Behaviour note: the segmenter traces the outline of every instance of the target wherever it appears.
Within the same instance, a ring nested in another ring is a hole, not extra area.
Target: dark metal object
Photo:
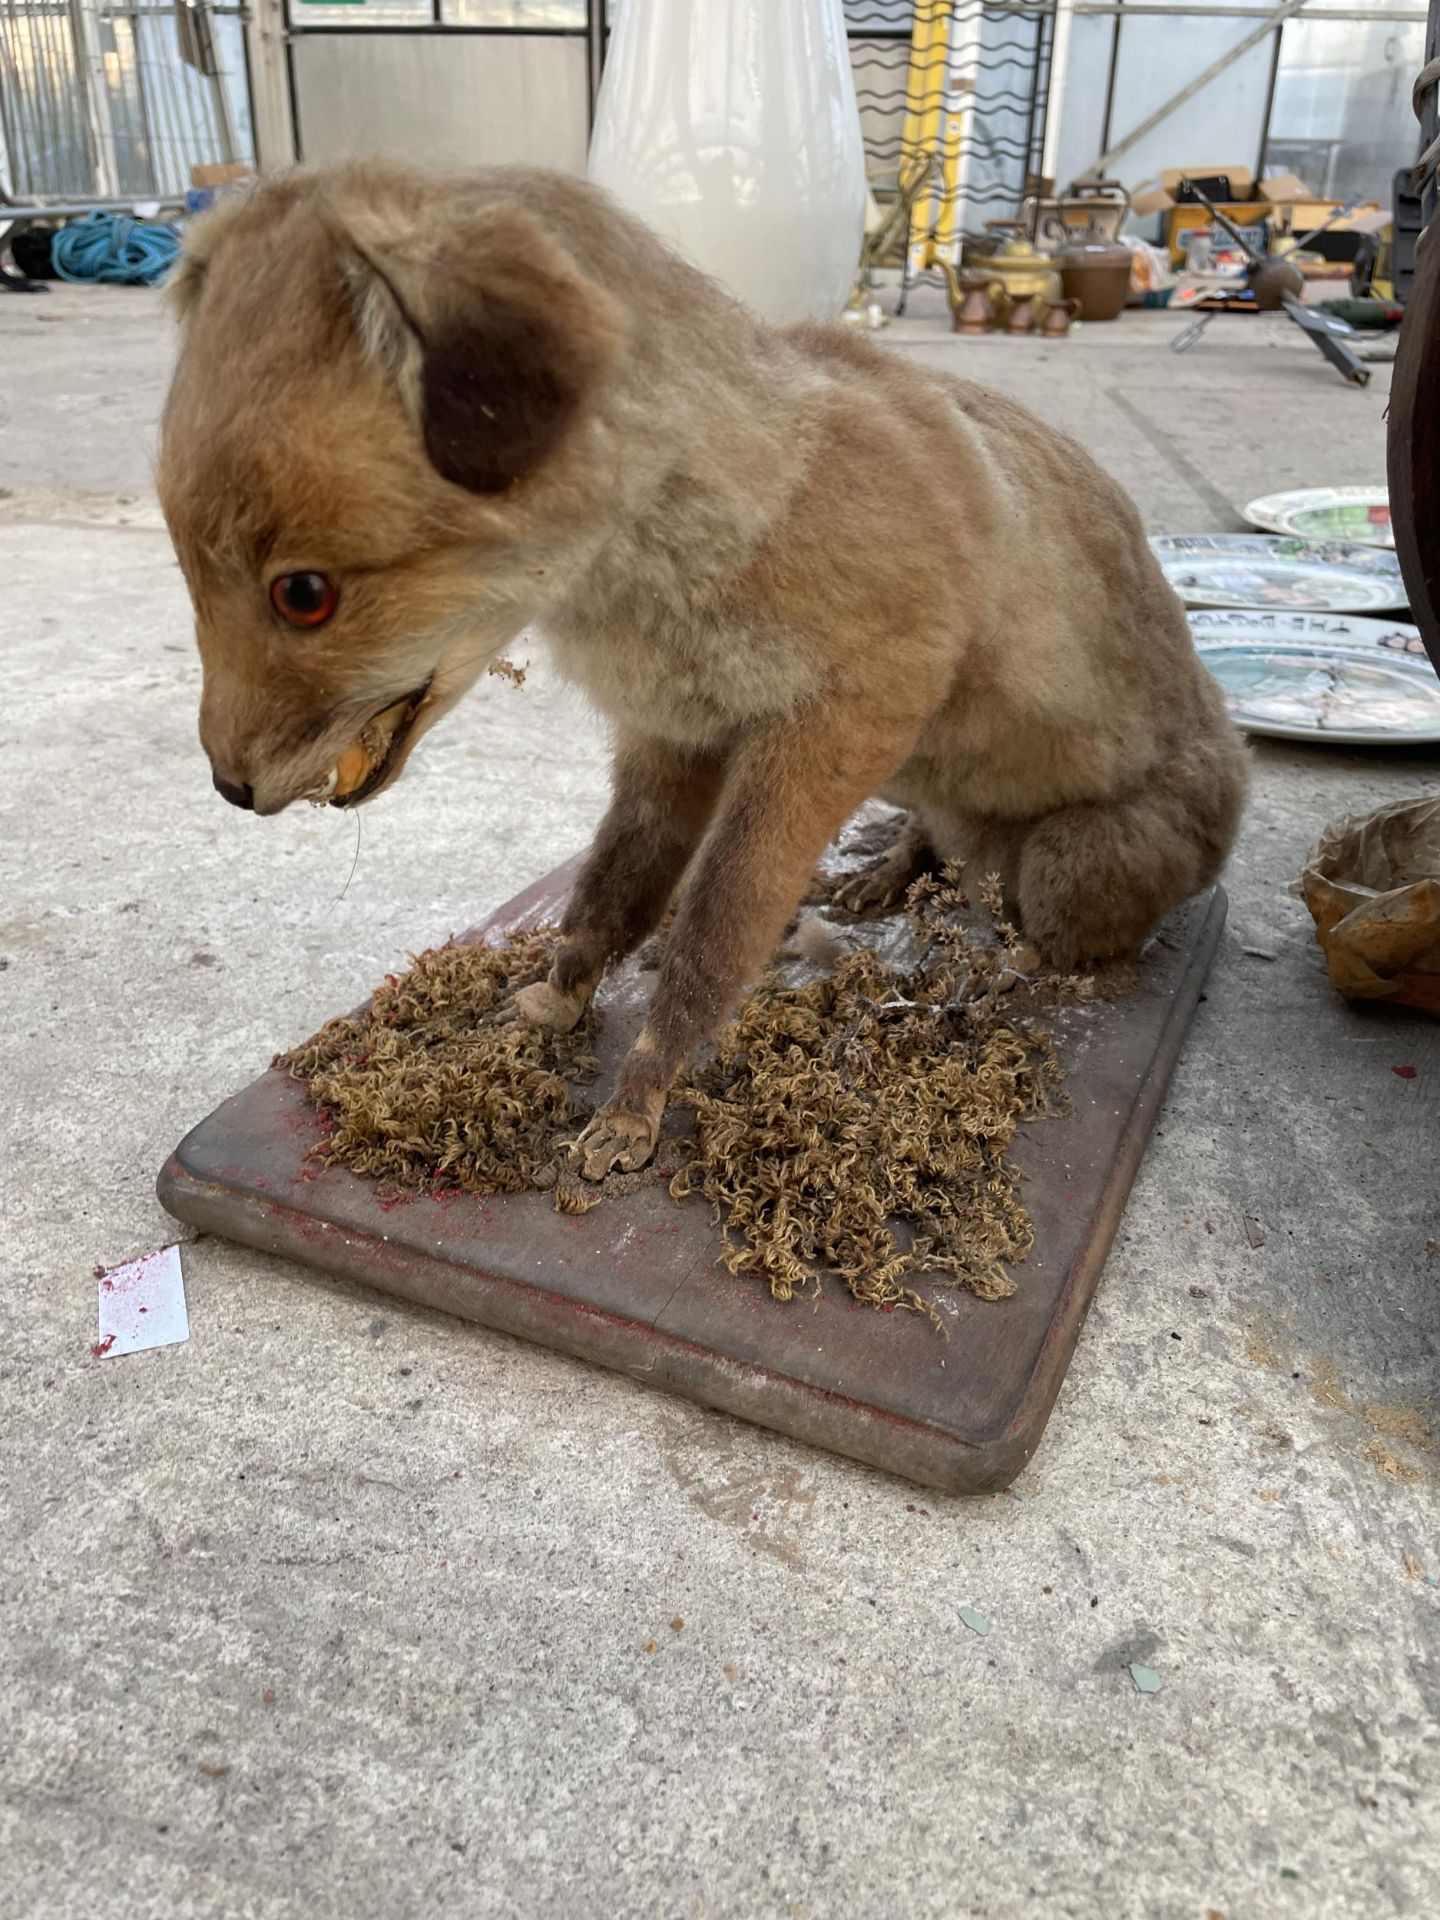
[[[1265,167],[1270,138],[1270,129],[1279,75],[1285,26],[1283,22],[1275,29],[1268,75],[1265,102],[1261,117],[1259,146],[1254,171],[1254,177],[1257,182],[1265,177]]]
[[[948,1340],[919,1315],[862,1308],[833,1283],[818,1301],[779,1305],[755,1282],[731,1276],[716,1260],[716,1226],[703,1204],[676,1205],[658,1183],[578,1217],[553,1212],[549,1195],[429,1199],[383,1207],[371,1182],[306,1159],[320,1132],[300,1085],[273,1070],[227,1102],[185,1138],[159,1176],[158,1195],[171,1213],[195,1226],[626,1372],[633,1377],[923,1483],[962,1493],[1005,1487],[1033,1454],[1062,1380],[1185,1035],[1226,915],[1218,889],[1171,917],[1146,954],[1134,992],[1087,1008],[1084,1045],[1069,1066],[1073,1114],[1026,1128],[1017,1150],[1037,1238],[1013,1299],[987,1304],[961,1293],[945,1308]],[[646,997],[644,978],[624,969],[609,999],[602,1057],[612,1066],[639,1026]],[[487,930],[556,917],[578,865],[571,862],[500,911]]]
[[[586,0],[587,105],[589,131],[593,131],[605,59],[608,49],[608,25],[606,0]]]
[[[1389,276],[1396,299],[1403,305],[1409,301],[1415,275],[1417,243],[1425,223],[1422,195],[1413,189],[1411,169],[1404,169],[1395,175],[1392,182],[1393,237],[1390,246]]]
[[[1295,324],[1306,334],[1341,375],[1353,384],[1360,386],[1368,385],[1372,370],[1360,360],[1348,343],[1355,330],[1347,322],[1317,307],[1309,307],[1287,293],[1282,302],[1284,310]]]
[[[1279,308],[1284,293],[1301,294],[1304,287],[1304,277],[1298,268],[1256,247],[1253,238],[1229,219],[1201,188],[1190,181],[1181,181],[1181,191],[1188,189],[1191,198],[1206,208],[1213,222],[1221,227],[1239,249],[1247,263],[1246,288],[1262,311]]]
[[[1440,93],[1434,79],[1416,88],[1415,105],[1421,128],[1422,176],[1416,182],[1426,225],[1416,246],[1414,276],[1399,336],[1388,411],[1387,471],[1392,530],[1412,614],[1433,664],[1440,673],[1440,256],[1435,218],[1436,174],[1433,157],[1440,132]],[[1440,53],[1440,0],[1430,0],[1426,39],[1426,74],[1430,74]]]
[[[1296,298],[1304,293],[1304,277],[1300,269],[1282,260],[1266,259],[1247,276],[1248,285],[1259,311],[1275,311],[1282,307],[1287,297]]]
[[[1236,291],[1261,311],[1283,311],[1351,384],[1367,386],[1372,372],[1346,343],[1354,330],[1342,320],[1303,304],[1304,276],[1296,266],[1257,247],[1252,235],[1231,221],[1193,181],[1182,180],[1180,190],[1205,207],[1213,222],[1229,236],[1247,262],[1244,286]],[[1171,351],[1184,352],[1198,340],[1214,315],[1207,312],[1188,326],[1170,342]],[[1348,210],[1344,207],[1332,211],[1325,221],[1297,243],[1297,250]]]
[[[1119,0],[1114,18],[1109,50],[1106,86],[1100,139],[1102,150],[1108,151],[1111,141],[1114,104],[1119,57],[1120,39],[1125,0]],[[1097,168],[1089,171],[1098,176],[1103,171]]]

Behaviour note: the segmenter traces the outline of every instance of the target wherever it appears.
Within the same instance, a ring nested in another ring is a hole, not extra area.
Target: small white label
[[[98,1283],[98,1338],[92,1350],[96,1357],[110,1357],[156,1348],[185,1341],[189,1330],[179,1246],[173,1245],[102,1273]]]

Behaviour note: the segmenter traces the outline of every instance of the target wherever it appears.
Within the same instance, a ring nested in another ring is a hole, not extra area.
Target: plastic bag
[[[1174,287],[1177,277],[1171,268],[1167,253],[1136,236],[1120,235],[1120,243],[1131,252],[1130,299],[1136,301],[1149,294],[1159,293]]]
[[[1328,827],[1301,874],[1298,890],[1312,914],[1331,981],[1347,999],[1383,999],[1440,1014],[1440,799],[1431,798],[1394,803],[1362,816],[1348,816]]]

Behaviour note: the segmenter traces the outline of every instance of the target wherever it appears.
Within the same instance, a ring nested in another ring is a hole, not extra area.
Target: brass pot
[[[966,244],[964,266],[999,283],[991,295],[999,323],[1007,325],[1011,304],[1028,299],[1040,306],[1057,302],[1064,296],[1060,275],[1023,235],[1019,221],[992,221],[986,223],[987,242]]]

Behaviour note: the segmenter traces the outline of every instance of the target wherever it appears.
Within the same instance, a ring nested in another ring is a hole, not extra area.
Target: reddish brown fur
[[[163,430],[161,493],[195,603],[205,678],[201,733],[218,774],[272,813],[311,789],[370,716],[429,681],[417,723],[386,777],[523,625],[542,622],[560,665],[616,723],[615,795],[573,899],[551,983],[522,996],[521,1013],[560,1027],[577,1020],[606,965],[644,940],[680,889],[647,1028],[581,1146],[588,1174],[640,1163],[652,1149],[668,1086],[774,947],[833,831],[875,792],[911,808],[916,826],[876,886],[891,891],[928,851],[998,868],[1030,934],[1062,965],[1132,949],[1160,915],[1215,876],[1232,841],[1244,786],[1243,755],[1127,499],[1081,450],[999,395],[918,367],[839,330],[767,330],[591,188],[558,176],[510,170],[443,178],[375,164],[279,180],[198,231],[179,292],[186,336]],[[269,581],[303,568],[330,573],[342,590],[336,619],[313,634],[287,630],[268,606]]]

